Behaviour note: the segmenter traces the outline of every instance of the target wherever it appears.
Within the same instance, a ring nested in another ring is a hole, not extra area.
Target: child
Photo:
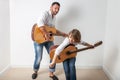
[[[73,30],[69,32],[68,37],[66,37],[64,41],[56,48],[54,56],[52,62],[50,64],[51,69],[53,67],[54,67],[56,62],[55,61],[57,57],[63,50],[67,45],[72,44],[76,45],[79,44],[86,46],[92,46],[94,49],[94,46],[83,41],[81,41],[81,34],[79,30],[75,29],[73,29]],[[76,80],[76,70],[75,65],[76,57],[68,59],[64,61],[63,60],[63,65],[66,78],[66,80]]]

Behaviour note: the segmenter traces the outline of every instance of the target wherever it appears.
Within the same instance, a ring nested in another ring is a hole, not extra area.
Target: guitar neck
[[[102,44],[102,41],[100,41],[96,43],[95,42],[94,46],[91,46],[79,49],[75,51],[70,51],[70,53],[74,53],[82,51],[89,49],[91,49],[98,46]]]
[[[94,47],[89,46],[91,47],[87,47],[79,49],[75,51],[70,51],[70,53],[74,53],[82,51],[93,48]]]

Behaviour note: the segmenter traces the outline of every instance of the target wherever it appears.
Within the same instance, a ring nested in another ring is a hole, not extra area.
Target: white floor
[[[12,68],[10,69],[1,75],[0,76],[0,80],[32,80],[31,76],[33,72],[34,71],[30,68]],[[76,74],[77,72],[77,80],[109,80],[107,76],[105,74],[102,69],[77,69],[76,72],[77,70]],[[39,72],[38,76],[36,80],[53,80],[49,78],[48,73],[48,69],[43,69],[43,68],[39,70]],[[57,75],[59,79],[60,80],[65,80],[65,77],[63,69],[57,69],[55,73]]]

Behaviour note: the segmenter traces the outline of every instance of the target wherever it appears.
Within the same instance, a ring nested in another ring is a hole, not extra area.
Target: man
[[[46,41],[46,42],[38,44],[38,43],[34,41],[35,56],[34,67],[33,65],[34,71],[33,75],[32,73],[32,78],[35,79],[37,78],[37,74],[39,69],[41,60],[42,60],[43,48],[44,46],[49,54],[49,48],[54,44],[53,41],[50,41],[50,35],[47,31],[45,27],[46,25],[51,27],[55,27],[55,19],[56,19],[55,15],[59,12],[60,6],[61,5],[57,2],[53,2],[51,6],[49,11],[44,12],[40,19],[39,20],[37,24],[40,29],[44,34]],[[54,80],[58,80],[58,79],[53,73],[55,70],[55,65],[54,68],[49,68],[49,77],[53,79]],[[56,30],[56,34],[64,36],[64,37],[68,35],[64,33],[59,31],[60,30]]]

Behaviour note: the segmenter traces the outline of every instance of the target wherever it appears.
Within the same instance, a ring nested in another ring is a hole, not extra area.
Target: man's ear
[[[52,6],[50,6],[50,10],[52,10]]]

